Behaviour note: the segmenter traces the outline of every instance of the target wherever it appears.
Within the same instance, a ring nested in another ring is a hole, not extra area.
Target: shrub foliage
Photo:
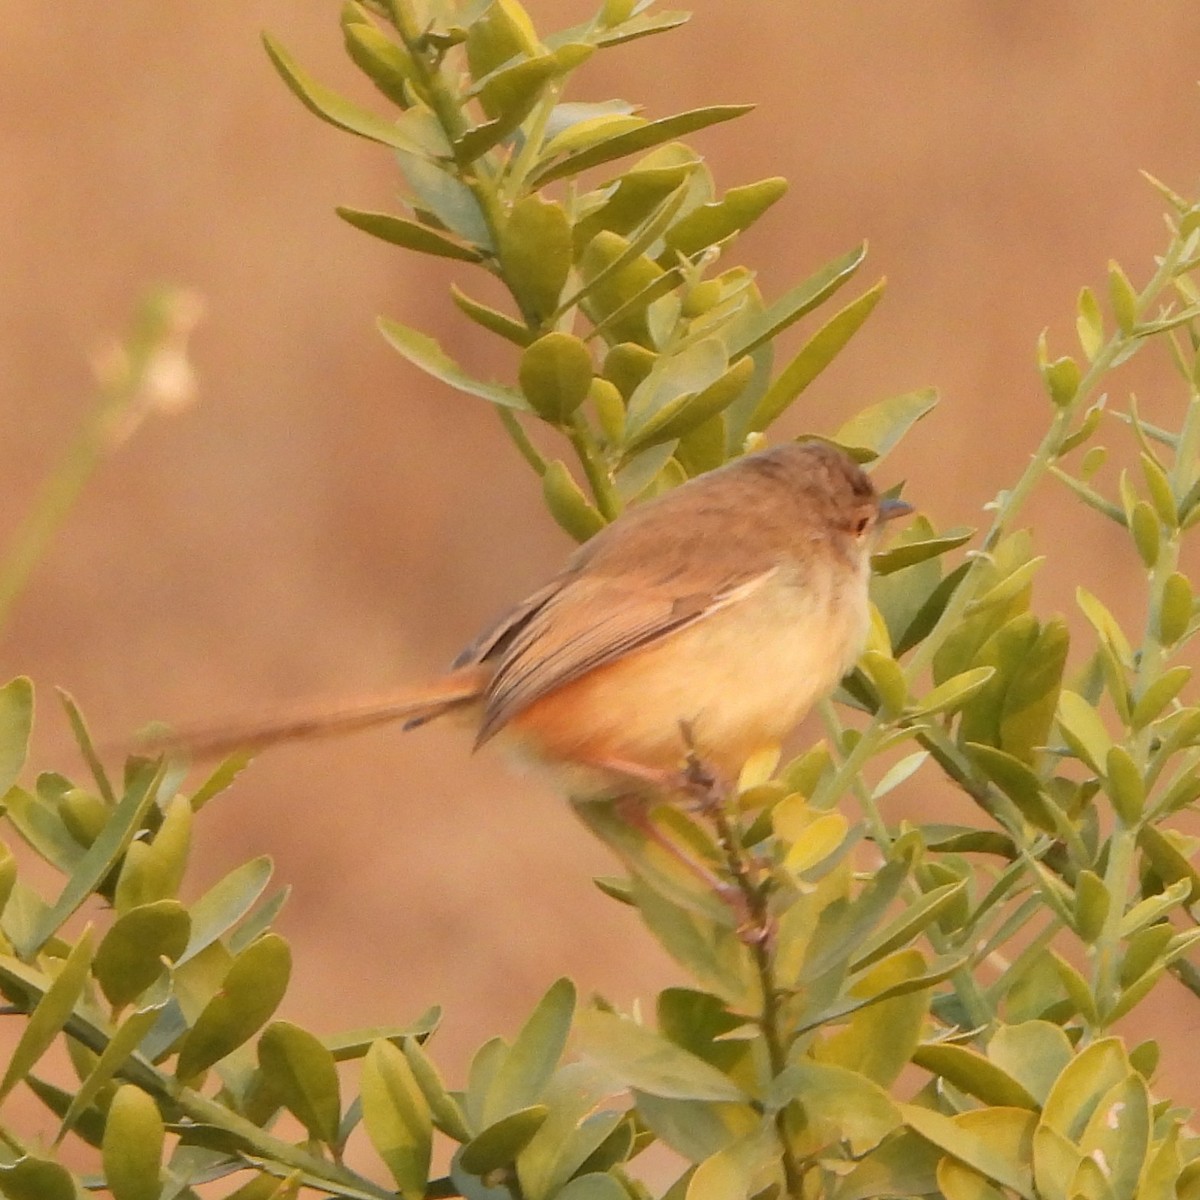
[[[107,773],[69,696],[62,699],[91,774],[82,784],[50,771],[22,784],[34,697],[24,678],[0,690],[0,786],[8,829],[58,874],[54,889],[35,890],[8,849],[0,862],[0,990],[22,1031],[0,1081],[0,1101],[22,1086],[47,1106],[59,1130],[48,1147],[0,1125],[0,1191],[14,1200],[67,1200],[103,1188],[117,1200],[197,1197],[202,1184],[229,1176],[238,1200],[288,1198],[306,1189],[352,1200],[462,1196],[474,1200],[646,1200],[635,1158],[658,1141],[681,1161],[671,1200],[773,1197],[1113,1200],[1200,1196],[1200,1145],[1182,1110],[1152,1092],[1158,1046],[1123,1040],[1116,1023],[1170,978],[1197,994],[1194,843],[1177,825],[1200,796],[1200,715],[1184,655],[1200,621],[1180,550],[1200,515],[1200,204],[1155,183],[1168,211],[1167,244],[1142,284],[1111,263],[1105,287],[1080,291],[1072,355],[1037,348],[1048,421],[1023,473],[990,504],[987,528],[939,530],[920,517],[877,559],[871,644],[823,715],[825,736],[793,762],[755,758],[707,817],[664,805],[653,820],[725,885],[720,894],[595,798],[575,801],[584,823],[615,850],[625,872],[600,884],[616,903],[631,905],[682,973],[641,1018],[578,999],[569,980],[554,982],[514,1039],[485,1042],[460,1089],[444,1083],[429,1052],[437,1011],[397,1025],[322,1038],[280,1018],[291,954],[271,925],[285,898],[264,858],[242,864],[191,904],[182,902],[192,827],[245,764],[235,756],[196,787],[178,762],[130,758],[119,777]],[[312,80],[274,39],[266,47],[287,85],[321,119],[391,150],[403,181],[403,212],[337,211],[382,241],[494,275],[510,299],[496,308],[454,287],[461,314],[516,348],[511,380],[479,380],[425,333],[382,319],[383,336],[419,369],[487,403],[538,477],[553,518],[582,541],[630,504],[752,448],[851,338],[882,295],[877,283],[832,311],[865,257],[857,246],[776,299],[761,296],[750,269],[726,265],[730,243],[784,195],[778,178],[718,190],[701,156],[682,139],[745,110],[728,104],[650,118],[628,103],[566,101],[567,80],[596,53],[676,27],[685,15],[614,0],[583,26],[540,34],[515,0],[351,0],[341,14],[347,51],[389,105],[381,117]],[[1031,582],[1044,559],[1020,516],[1030,493],[1043,486],[1126,533],[1145,567],[1141,629],[1123,629],[1100,597],[1080,589],[1073,619],[1033,611]],[[1169,356],[1177,383],[1173,419],[1162,427],[1104,399],[1122,362],[1144,349]],[[920,393],[877,400],[831,436],[868,465],[886,454],[934,403]],[[974,802],[974,820],[956,825],[896,821],[887,811],[893,790],[946,787],[947,781]],[[64,1044],[77,1081],[65,1088],[43,1077],[45,1054]],[[79,1177],[58,1160],[67,1140],[95,1148],[93,1173]],[[1099,437],[1128,442],[1133,466],[1112,478]],[[374,1147],[377,1171],[351,1170],[343,1154],[356,1139]],[[539,424],[558,436],[563,458],[546,457],[528,431]],[[800,349],[777,362],[776,339],[801,321]],[[430,1178],[437,1145],[453,1150],[448,1174]]]

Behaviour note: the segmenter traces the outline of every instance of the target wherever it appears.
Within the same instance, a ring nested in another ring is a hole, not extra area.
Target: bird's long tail
[[[433,683],[374,698],[333,704],[256,721],[252,720],[149,736],[140,742],[139,750],[181,752],[195,759],[213,759],[236,751],[254,752],[282,743],[345,735],[399,720],[418,725],[478,701],[486,684],[486,674],[476,667],[454,671]]]

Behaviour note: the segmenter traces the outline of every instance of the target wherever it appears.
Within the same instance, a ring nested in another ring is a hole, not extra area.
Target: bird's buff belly
[[[842,597],[776,579],[750,595],[657,642],[592,671],[542,697],[512,719],[507,730],[520,755],[548,764],[632,766],[646,771],[674,771],[682,764],[688,748],[682,728],[686,726],[700,759],[730,777],[754,751],[783,739],[799,722],[814,702],[830,691],[859,654],[867,627],[866,604],[847,604]]]

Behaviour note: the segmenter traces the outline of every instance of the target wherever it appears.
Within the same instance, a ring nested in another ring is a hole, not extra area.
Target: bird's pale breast
[[[785,565],[731,603],[689,626],[590,672],[540,698],[509,725],[524,751],[545,762],[623,762],[651,770],[670,771],[679,767],[686,752],[680,722],[687,722],[702,760],[731,776],[751,753],[788,735],[816,700],[830,692],[861,650],[867,627],[866,574],[842,569],[808,571],[803,579]]]

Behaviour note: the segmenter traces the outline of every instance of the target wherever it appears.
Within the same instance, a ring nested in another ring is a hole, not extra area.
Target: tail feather
[[[428,686],[413,688],[387,696],[278,716],[268,719],[174,732],[142,742],[142,750],[180,751],[195,759],[214,759],[236,752],[254,752],[283,743],[346,735],[398,720],[406,721],[405,728],[432,720],[452,710],[468,706],[479,699],[487,679],[476,668],[454,672]]]

